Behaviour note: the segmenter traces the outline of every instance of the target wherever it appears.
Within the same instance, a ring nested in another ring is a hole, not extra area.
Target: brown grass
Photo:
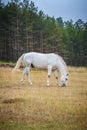
[[[12,68],[7,68],[1,67],[0,70],[0,130],[29,130],[86,130],[87,128],[87,69],[83,68],[69,67],[69,82],[67,87],[60,87],[56,86],[55,80],[53,76],[53,74],[51,78],[51,85],[50,87],[46,87],[47,72],[46,71],[36,70],[31,70],[31,77],[33,84],[32,86],[29,85],[27,81],[27,76],[25,79],[25,83],[23,86],[20,82],[21,75],[21,71],[14,74],[11,73]]]

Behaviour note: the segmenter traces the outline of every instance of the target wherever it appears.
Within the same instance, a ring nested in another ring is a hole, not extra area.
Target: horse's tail
[[[16,65],[12,71],[13,72],[14,72],[19,69],[20,66],[23,60],[23,56],[25,56],[24,55],[20,56],[16,64]]]

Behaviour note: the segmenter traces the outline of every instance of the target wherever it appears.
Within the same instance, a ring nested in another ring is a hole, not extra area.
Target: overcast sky
[[[74,22],[78,20],[79,19],[81,19],[85,22],[87,22],[87,0],[32,0],[35,4],[36,7],[38,7],[38,10],[42,10],[44,13],[45,14],[50,15],[48,16],[52,17],[54,16],[55,18],[60,17],[62,17],[64,21],[66,21],[72,19]],[[7,0],[2,0],[5,1],[9,1]]]

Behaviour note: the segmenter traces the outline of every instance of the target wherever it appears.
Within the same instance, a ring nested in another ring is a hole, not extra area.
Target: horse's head
[[[61,86],[66,86],[67,85],[68,77],[69,74],[65,74],[67,75],[63,75],[61,78]]]

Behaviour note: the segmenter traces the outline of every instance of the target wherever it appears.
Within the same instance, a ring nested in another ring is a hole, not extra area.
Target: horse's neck
[[[67,68],[65,64],[63,64],[63,61],[62,63],[60,59],[59,61],[58,66],[59,72],[60,70],[61,75],[65,75],[69,72],[67,72]]]
[[[64,64],[62,67],[61,65],[59,69],[61,74],[62,75],[66,75],[67,73],[65,69]]]

